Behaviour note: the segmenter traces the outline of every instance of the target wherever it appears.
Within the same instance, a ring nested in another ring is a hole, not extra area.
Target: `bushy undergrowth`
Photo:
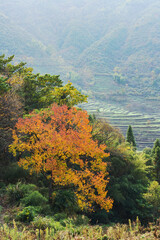
[[[26,196],[37,188],[35,185],[31,184],[23,184],[20,182],[16,183],[18,184],[9,184],[7,188],[6,189],[6,194],[8,198],[9,203],[14,204],[16,203],[19,204],[21,199],[25,197]]]
[[[110,226],[101,226],[97,225],[93,226],[90,225],[90,220],[85,216],[75,213],[71,215],[68,214],[68,211],[61,211],[58,213],[53,211],[49,204],[47,204],[47,200],[44,195],[41,194],[38,187],[32,184],[24,184],[20,183],[13,185],[10,184],[7,188],[6,194],[10,202],[14,204],[9,207],[3,215],[3,221],[6,223],[0,226],[0,239],[5,240],[11,239],[12,240],[33,240],[37,239],[46,240],[56,240],[60,239],[65,240],[80,240],[84,239],[89,240],[119,240],[121,239],[126,240],[133,239],[138,240],[142,239],[151,240],[156,238],[154,237],[160,238],[160,227],[159,223],[156,225],[149,224],[151,225],[147,228],[142,227],[137,217],[136,222],[132,223],[129,220],[129,224],[118,224]],[[73,196],[68,193],[63,196],[61,191],[57,198],[57,204],[58,202],[58,198],[62,197],[63,201],[66,197],[66,202],[63,206],[67,203],[67,195],[72,202]],[[17,202],[20,205],[17,208]],[[15,218],[16,222],[12,220]]]
[[[27,196],[23,198],[21,202],[26,206],[40,206],[44,204],[44,205],[46,204],[48,200],[43,196],[42,195],[42,194],[37,191],[35,191],[31,193]]]
[[[3,168],[3,173],[1,177],[2,178],[4,182],[9,183],[15,183],[19,181],[20,180],[24,181],[30,177],[29,173],[30,172],[18,166],[17,162],[13,163],[6,167],[5,165]]]
[[[53,193],[53,202],[52,207],[55,212],[64,212],[68,214],[69,215],[71,215],[79,210],[74,192],[70,190],[60,190]]]
[[[77,207],[76,205],[74,209],[74,194],[70,191],[59,191],[54,197],[52,205],[49,205],[46,195],[46,188],[42,189],[43,191],[38,191],[40,188],[32,184],[22,184],[20,181],[16,184],[9,184],[6,190],[6,195],[9,202],[13,204],[4,212],[3,210],[3,221],[6,223],[0,227],[0,239],[5,240],[11,239],[16,240],[31,240],[35,239],[48,240],[60,239],[64,240],[73,239],[80,240],[84,239],[93,240],[117,240],[121,239],[125,240],[134,239],[146,239],[150,240],[155,239],[155,236],[160,239],[160,225],[151,225],[148,229],[144,229],[137,218],[136,222],[127,224],[117,224],[113,226],[91,226],[89,218],[83,215],[77,214],[76,215]],[[73,208],[69,215],[69,209],[73,206]],[[17,222],[13,221],[14,218]],[[56,204],[54,209],[54,203]],[[0,207],[0,213],[1,211],[1,205]],[[5,186],[3,186],[4,190]]]
[[[22,211],[18,212],[17,217],[16,215],[16,220],[18,220],[22,222],[29,222],[33,221],[34,218],[36,214],[36,209],[32,206],[27,206],[29,207],[25,207]]]

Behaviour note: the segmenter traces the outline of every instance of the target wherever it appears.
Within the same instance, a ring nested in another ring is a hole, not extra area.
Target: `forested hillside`
[[[117,1],[101,0],[66,1],[64,0],[58,1],[42,0],[38,1],[32,0],[22,2],[17,0],[11,1],[0,1],[1,17],[4,21],[1,21],[1,33],[3,37],[0,40],[2,50],[11,51],[10,54],[16,53],[17,57],[28,57],[28,63],[37,70],[43,72],[58,73],[66,79],[70,78],[75,84],[79,85],[88,91],[89,89],[98,99],[100,95],[103,101],[107,95],[107,101],[119,102],[119,98],[124,94],[126,100],[120,103],[127,108],[127,104],[132,104],[133,98],[136,102],[132,108],[139,111],[145,100],[150,107],[154,100],[156,107],[160,84],[159,83],[159,40],[160,32],[159,27],[160,9],[158,1],[145,0],[135,1],[121,0]],[[3,34],[7,23],[8,36]],[[146,107],[145,112],[151,109]],[[109,90],[114,85],[113,91]],[[12,41],[14,41],[14,48],[13,46]],[[115,101],[115,94],[117,97]]]

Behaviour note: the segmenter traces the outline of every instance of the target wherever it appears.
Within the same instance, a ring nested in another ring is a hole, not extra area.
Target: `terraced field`
[[[147,114],[144,114],[136,112],[130,112],[120,107],[115,107],[114,105],[105,103],[104,102],[89,100],[89,102],[81,106],[82,108],[87,110],[90,113],[95,114],[97,118],[101,118],[108,122],[112,125],[120,129],[124,136],[126,136],[127,129],[130,124],[132,126],[136,141],[137,145],[137,148],[140,152],[143,148],[148,147],[153,147],[153,142],[157,139],[155,138],[160,138],[160,114],[155,114],[151,116]]]

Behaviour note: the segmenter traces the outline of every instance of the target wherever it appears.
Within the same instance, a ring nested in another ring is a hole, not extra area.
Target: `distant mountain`
[[[35,71],[46,72],[61,75],[63,79],[72,81],[76,85],[87,91],[93,96],[102,101],[109,101],[116,105],[119,104],[133,111],[156,112],[160,106],[159,100],[160,82],[160,29],[159,25],[160,19],[160,6],[158,0],[80,0],[22,0],[0,0],[0,52],[10,55],[15,54],[17,59],[26,60],[30,66],[34,67]]]

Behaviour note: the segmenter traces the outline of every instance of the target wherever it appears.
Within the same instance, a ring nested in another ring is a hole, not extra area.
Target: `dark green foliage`
[[[46,74],[42,76],[38,74],[27,74],[29,75],[25,76],[23,85],[19,93],[22,97],[24,100],[24,107],[26,111],[27,112],[28,112],[34,109],[39,109],[47,107],[52,103],[54,102],[54,98],[52,94],[53,91],[55,86],[60,87],[62,86],[62,82],[59,78],[59,76],[54,75],[52,76],[48,74]]]
[[[126,141],[130,143],[133,147],[136,147],[136,144],[135,139],[133,133],[133,131],[131,125],[129,125],[127,132],[127,134]]]
[[[19,188],[20,183],[18,183],[15,185],[9,184],[6,190],[8,191],[6,191],[8,198],[9,202],[13,204],[17,204],[15,203],[19,204],[21,199],[22,199],[24,195],[23,194],[23,193],[20,188],[20,186]]]
[[[12,88],[11,87],[7,82],[8,78],[0,77],[0,95],[4,94],[5,92],[10,91],[8,90]]]
[[[153,146],[152,151],[153,156],[154,155],[156,151],[156,148],[159,147],[160,147],[160,140],[158,139],[156,139]]]
[[[155,161],[155,165],[156,179],[160,185],[160,148],[158,145],[155,149],[154,159]]]
[[[97,210],[92,213],[88,214],[88,216],[91,220],[91,224],[99,224],[97,223],[103,224],[107,224],[111,221],[113,221],[113,219],[110,220],[107,212],[104,210],[97,208]]]
[[[64,213],[60,213],[54,214],[54,220],[57,221],[63,220],[67,218],[67,214],[63,212]]]
[[[153,156],[152,151],[152,149],[150,148],[145,148],[143,151],[142,155],[146,162],[146,165],[148,169],[147,174],[148,179],[151,181],[153,181],[155,178],[155,165]]]
[[[11,163],[11,164],[7,166],[3,166],[1,167],[0,178],[1,179],[8,184],[11,183],[16,183],[20,180],[24,181],[25,180],[29,179],[30,178],[29,171],[22,169],[24,168],[19,167],[17,163]]]
[[[42,206],[46,204],[48,200],[43,196],[42,195],[42,194],[37,191],[34,191],[32,192],[21,200],[22,203],[26,206]]]
[[[13,204],[19,204],[21,199],[22,199],[36,189],[36,186],[32,184],[23,184],[20,182],[16,183],[18,184],[12,185],[14,184],[9,184],[7,188],[6,187],[6,192],[9,202]]]
[[[98,222],[107,223],[111,221],[116,222],[120,221],[127,222],[128,218],[134,219],[138,215],[142,221],[150,217],[150,211],[144,198],[143,199],[143,195],[147,190],[148,182],[146,160],[142,156],[131,149],[128,149],[128,145],[124,141],[123,136],[108,124],[106,124],[102,121],[98,121],[98,125],[93,125],[93,135],[94,139],[101,143],[106,143],[106,152],[110,152],[110,156],[105,160],[108,162],[108,166],[107,170],[109,173],[108,194],[114,201],[113,205],[113,209],[108,214],[104,212],[99,209],[94,213],[92,215],[92,222],[95,223],[97,218]]]
[[[108,214],[107,212],[101,210],[97,207],[96,211],[92,215],[88,215],[90,216],[93,224],[102,223],[106,224],[110,222],[127,222],[129,218],[134,220],[138,215],[142,222],[146,222],[151,219],[151,210],[143,196],[143,195],[147,190],[148,183],[146,166],[142,159],[131,152],[128,152],[128,154],[119,152],[115,149],[115,151],[113,148],[110,157],[105,161],[108,161],[108,165],[109,177],[110,179],[108,185],[108,195],[114,199],[113,207]]]
[[[43,215],[46,216],[46,215],[49,216],[53,216],[54,213],[50,205],[45,203],[46,204],[44,204],[40,206],[38,206],[37,211],[38,213]]]
[[[24,67],[26,63],[20,62],[20,63],[16,65],[10,63],[13,61],[14,57],[14,55],[11,56],[7,58],[6,59],[4,54],[2,55],[0,55],[0,73],[8,78],[12,76],[14,74],[18,72],[19,73],[21,73],[24,69]]]
[[[53,210],[56,212],[63,212],[69,215],[71,215],[79,210],[76,200],[76,198],[74,192],[70,190],[60,190],[54,193],[53,194],[53,204],[52,202]]]
[[[89,114],[89,118],[90,124],[94,124],[96,122],[96,118],[95,114]]]
[[[11,56],[6,59],[5,58],[5,54],[4,54],[0,56],[0,72],[3,73],[4,73],[6,69],[6,65],[12,61],[14,57],[14,55]]]
[[[143,195],[146,191],[148,182],[146,165],[145,164],[140,157],[131,152],[125,153],[115,153],[113,152],[109,158],[110,162],[109,173],[110,179],[108,187],[109,189],[109,194],[114,200],[114,205],[112,209],[109,214],[109,218],[114,221],[127,221],[128,218],[135,219],[139,215],[140,219],[145,221],[150,215],[148,207]]]
[[[36,208],[35,208],[32,206],[27,206],[29,207],[25,207],[22,211],[18,212],[17,217],[16,215],[16,220],[23,222],[28,222],[28,223],[32,221],[33,221],[33,220],[36,215]]]
[[[20,184],[19,188],[20,188],[23,194],[23,196],[26,196],[31,193],[37,189],[37,186],[33,184]]]

